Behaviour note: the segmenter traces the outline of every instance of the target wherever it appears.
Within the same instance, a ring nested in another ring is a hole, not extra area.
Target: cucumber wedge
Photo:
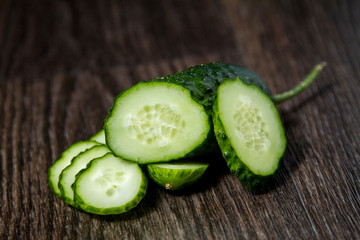
[[[214,105],[214,116],[213,118],[215,134],[221,150],[229,168],[232,173],[251,190],[256,191],[264,191],[268,186],[268,180],[275,174],[286,147],[286,139],[284,131],[278,111],[272,100],[258,86],[251,84],[247,84],[238,78],[234,80],[225,80],[220,86],[218,90],[216,103]]]
[[[91,137],[90,140],[93,141],[103,144],[106,144],[105,137],[105,133],[103,128],[102,130],[101,130]]]
[[[81,170],[76,177],[76,180],[72,187],[74,191],[74,198],[75,204],[85,211],[91,213],[102,215],[117,214],[129,211],[131,209],[137,206],[138,204],[145,195],[147,187],[147,179],[141,170],[138,164],[115,157],[113,154],[109,153],[102,157],[92,160],[89,164],[86,169]]]
[[[59,159],[55,161],[55,163],[50,167],[49,172],[49,177],[48,181],[49,185],[52,190],[57,196],[61,197],[61,193],[59,187],[58,189],[59,177],[60,175],[64,168],[65,168],[69,165],[70,165],[72,159],[80,153],[96,145],[99,145],[99,143],[91,141],[84,141],[82,142],[78,142],[72,145],[66,150],[64,151]]]
[[[207,168],[208,168],[209,164],[200,162],[178,161],[167,163],[156,163],[147,165],[147,169],[149,177],[155,182],[161,186],[168,190],[178,190],[190,185],[198,181],[203,175]]]
[[[65,202],[74,206],[75,206],[73,199],[74,199],[74,195],[73,190],[71,186],[75,181],[75,177],[78,172],[86,167],[89,162],[94,159],[103,156],[111,151],[104,145],[97,145],[79,154],[74,158],[72,159],[71,164],[66,167],[61,173],[59,177],[59,182],[58,186],[61,192],[63,198]]]
[[[205,112],[204,107],[193,100],[188,89],[172,83],[152,81],[153,82],[141,82],[125,91],[116,98],[104,125],[106,138],[106,142],[113,154],[122,158],[140,163],[165,162],[189,156],[202,149],[207,140],[209,135],[212,135],[209,116]]]

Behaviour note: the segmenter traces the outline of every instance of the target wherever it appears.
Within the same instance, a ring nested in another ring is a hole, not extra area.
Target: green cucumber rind
[[[58,187],[58,180],[56,183],[52,181],[51,176],[53,175],[53,171],[54,171],[58,163],[60,163],[66,155],[67,154],[72,150],[72,148],[76,147],[79,145],[86,143],[94,143],[93,147],[94,146],[101,144],[93,141],[81,141],[73,144],[68,148],[64,151],[63,151],[61,155],[53,164],[49,169],[48,172],[48,184],[50,188],[58,197],[62,198],[62,195],[60,190]],[[80,151],[79,153],[83,152],[84,151]],[[60,177],[61,172],[61,170],[59,175]],[[84,152],[86,150],[85,148]],[[77,155],[73,156],[76,157],[76,156]],[[56,190],[59,189],[59,191]],[[90,146],[89,148],[91,148]]]
[[[156,166],[152,164],[146,166],[148,175],[154,182],[168,190],[179,190],[189,186],[198,181],[202,177],[209,165],[209,164],[203,166],[195,169],[168,169]],[[167,184],[170,184],[171,188],[167,187]]]
[[[252,172],[249,168],[237,155],[231,144],[230,140],[227,136],[222,122],[219,115],[218,101],[217,98],[213,107],[213,117],[214,131],[216,139],[221,151],[224,158],[231,173],[237,177],[240,182],[244,184],[246,188],[253,192],[257,193],[261,193],[266,191],[271,188],[272,182],[276,175],[278,169],[281,164],[286,148],[285,148],[279,159],[277,167],[273,173],[266,175],[259,175]],[[286,137],[282,140],[284,140],[286,146]],[[281,119],[278,120],[281,121]]]
[[[128,94],[128,91],[131,91],[131,87],[116,96],[113,102],[113,106],[110,108],[109,113],[104,123],[104,128],[105,134],[106,144],[115,156],[119,157],[125,160],[136,162],[140,164],[146,164],[162,162],[167,162],[180,159],[192,157],[204,154],[210,152],[215,151],[213,150],[218,148],[215,137],[213,135],[212,126],[212,122],[210,117],[208,117],[208,122],[209,130],[207,135],[200,144],[193,147],[195,148],[190,149],[185,153],[176,157],[177,158],[172,158],[164,159],[160,161],[158,159],[154,159],[149,161],[143,162],[139,162],[117,152],[116,151],[108,139],[109,139],[110,130],[108,126],[108,123],[110,120],[112,112],[115,111],[115,105],[116,101],[124,95]],[[152,82],[140,82],[137,84],[148,84]],[[200,104],[200,106],[204,109],[205,113],[207,113],[204,106]],[[196,104],[197,102],[193,98],[192,99]],[[173,83],[172,81],[168,83]],[[191,96],[191,90],[190,93]],[[180,84],[175,84],[178,85]]]
[[[74,193],[74,199],[75,207],[89,213],[100,215],[112,215],[124,213],[134,208],[139,204],[146,194],[148,184],[148,180],[139,165],[137,166],[141,174],[141,181],[139,190],[136,196],[131,200],[127,203],[123,205],[118,207],[108,208],[97,208],[87,204],[76,192],[76,184],[77,180],[81,175],[81,174],[90,169],[95,161],[100,159],[111,153],[108,153],[101,157],[93,159],[87,166],[86,168],[81,170],[76,176],[76,179],[72,186]]]

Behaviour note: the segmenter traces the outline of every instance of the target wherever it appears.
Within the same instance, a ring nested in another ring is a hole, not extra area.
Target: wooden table
[[[360,239],[360,159],[359,155],[360,127],[360,1],[311,0],[281,1],[222,0],[172,1],[168,0],[126,1],[16,1],[2,0],[0,4],[0,219],[0,239]],[[214,163],[201,181],[187,190],[176,193],[169,193],[153,183],[149,184],[147,194],[138,207],[124,214],[113,216],[96,216],[79,211],[66,204],[53,194],[47,184],[48,169],[66,148],[78,141],[87,139],[102,128],[104,120],[115,96],[136,83],[185,69],[193,65],[220,60],[244,66],[258,73],[276,94],[297,85],[316,63],[326,61],[328,66],[309,89],[295,98],[278,106],[285,126],[288,144],[282,167],[279,169],[274,188],[264,194],[252,194],[230,172],[221,158],[211,159]]]

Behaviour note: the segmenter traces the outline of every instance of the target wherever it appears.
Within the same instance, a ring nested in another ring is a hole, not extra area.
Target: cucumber
[[[163,163],[155,163],[147,165],[147,171],[150,178],[159,185],[163,187],[168,190],[178,190],[190,185],[198,181],[203,175],[209,165],[208,163],[187,161],[175,161],[177,162]]]
[[[131,209],[137,206],[145,195],[148,181],[138,164],[115,157],[113,154],[109,153],[101,157],[93,160],[88,164],[87,168],[82,170],[77,174],[75,182],[72,187],[74,191],[74,198],[75,204],[83,210],[87,212],[101,215],[118,214],[129,211]]]
[[[61,192],[62,197],[65,202],[71,205],[75,206],[73,199],[74,199],[74,194],[71,185],[74,183],[76,174],[81,170],[85,168],[90,161],[96,158],[98,158],[111,151],[104,145],[97,145],[79,154],[71,160],[71,164],[66,167],[61,173],[59,177],[59,182],[58,186]]]
[[[48,181],[49,185],[52,190],[57,196],[61,197],[61,192],[58,186],[59,181],[59,177],[64,168],[65,168],[70,164],[72,159],[80,153],[96,145],[99,145],[99,143],[92,141],[84,141],[82,142],[78,142],[72,145],[66,150],[64,151],[59,159],[55,161],[55,163],[50,167],[48,175],[49,175]]]
[[[103,128],[102,130],[101,130],[91,137],[89,140],[97,142],[102,144],[106,144],[105,137],[105,133]]]
[[[125,91],[115,98],[114,103],[105,122],[104,126],[107,145],[114,155],[118,156],[124,159],[134,161],[142,164],[156,162],[167,162],[171,160],[183,158],[187,156],[191,156],[203,150],[209,135],[212,135],[209,116],[205,112],[204,107],[193,100],[188,89],[176,84],[164,82],[153,81],[151,82],[141,82]]]
[[[280,117],[277,109],[273,101],[258,86],[251,84],[247,84],[238,78],[233,80],[225,80],[220,86],[218,90],[216,102],[213,109],[214,115],[213,119],[215,134],[221,150],[231,172],[249,189],[255,191],[261,191],[266,190],[269,178],[273,177],[277,169],[286,147],[286,138]]]

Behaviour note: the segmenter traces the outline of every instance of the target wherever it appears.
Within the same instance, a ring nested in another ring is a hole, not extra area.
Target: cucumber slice
[[[172,83],[152,81],[154,82],[141,82],[129,89],[125,91],[114,100],[114,104],[105,122],[105,132],[107,145],[114,154],[122,158],[140,163],[164,162],[185,157],[192,154],[203,146],[211,133],[210,130],[210,120],[205,111],[203,106],[195,102],[192,98],[189,90]]]
[[[111,151],[104,145],[99,145],[91,148],[79,154],[74,158],[72,159],[71,164],[66,167],[61,173],[59,178],[59,182],[58,186],[61,192],[63,198],[65,202],[74,206],[75,206],[73,199],[74,199],[74,194],[71,185],[74,183],[76,174],[81,170],[85,168],[90,161],[96,158],[103,156]]]
[[[109,153],[102,157],[92,160],[89,164],[87,168],[80,171],[73,186],[75,204],[85,211],[91,213],[102,215],[119,214],[130,210],[138,205],[138,204],[145,195],[147,186],[147,179],[141,170],[138,164],[124,160],[120,158],[116,157],[113,154]]]
[[[147,165],[147,169],[149,177],[158,184],[168,190],[178,190],[190,185],[198,181],[202,176],[210,164],[200,162],[176,161],[177,162],[165,163],[156,163]]]
[[[279,162],[283,155],[286,147],[286,139],[284,131],[278,111],[273,102],[260,88],[254,85],[248,84],[239,79],[233,80],[225,80],[218,89],[217,100],[214,106],[214,128],[216,137],[223,155],[226,160],[231,172],[250,189],[256,191],[261,191],[267,188],[269,178],[273,176],[278,168]]]
[[[90,138],[91,141],[94,141],[102,144],[106,144],[105,137],[105,133],[103,128],[102,130],[101,130]]]
[[[52,190],[57,196],[61,197],[61,193],[59,188],[58,187],[59,177],[64,168],[65,168],[70,164],[72,159],[80,153],[96,145],[100,144],[92,141],[84,141],[82,142],[78,142],[70,146],[68,149],[64,151],[59,159],[55,161],[55,163],[50,167],[49,172],[49,177],[48,181],[49,185]]]

